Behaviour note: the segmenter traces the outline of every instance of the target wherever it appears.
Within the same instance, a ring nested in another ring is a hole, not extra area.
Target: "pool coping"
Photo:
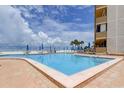
[[[41,71],[56,82],[53,83],[61,84],[59,85],[67,88],[72,88],[77,86],[90,78],[101,72],[111,66],[115,64],[124,59],[122,56],[116,56],[100,55],[96,55],[80,54],[76,54],[76,53],[73,55],[84,56],[97,57],[110,58],[114,58],[114,60],[98,65],[94,67],[92,67],[83,71],[81,71],[77,73],[70,76],[68,76],[54,69],[47,66],[36,61],[32,59],[20,57],[10,57],[10,58],[17,58],[18,59],[24,60],[36,68]],[[9,58],[8,56],[4,58]]]

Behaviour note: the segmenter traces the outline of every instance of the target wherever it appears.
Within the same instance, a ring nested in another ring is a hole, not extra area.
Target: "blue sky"
[[[76,39],[82,40],[86,42],[93,42],[94,36],[94,6],[72,6],[68,5],[70,6],[0,6],[0,16],[1,16],[0,20],[2,24],[1,26],[0,24],[0,29],[1,33],[0,34],[0,38],[2,38],[0,41],[0,43],[23,44],[34,44],[32,45],[44,43],[45,44],[64,45],[69,45],[70,41]]]

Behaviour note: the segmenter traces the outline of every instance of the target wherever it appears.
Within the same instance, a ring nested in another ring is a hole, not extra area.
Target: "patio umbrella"
[[[40,51],[44,49],[43,43],[40,47],[39,45],[39,49]]]
[[[42,43],[41,49],[43,50],[44,49],[44,45]]]
[[[56,48],[54,46],[54,53],[56,53]]]
[[[29,45],[27,45],[26,48],[27,51],[29,51]]]

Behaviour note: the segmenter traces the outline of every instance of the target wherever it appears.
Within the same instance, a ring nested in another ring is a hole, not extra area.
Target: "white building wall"
[[[111,6],[107,6],[107,21],[108,25],[107,34],[107,52],[110,54],[124,54],[124,6],[120,6],[119,4],[119,6],[115,5]]]

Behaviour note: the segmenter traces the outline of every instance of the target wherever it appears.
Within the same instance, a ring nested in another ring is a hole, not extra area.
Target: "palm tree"
[[[76,39],[73,41],[76,49],[76,45],[79,49],[80,42],[81,41],[79,41]]]
[[[80,41],[76,39],[73,41],[72,40],[70,44],[72,47],[76,47],[74,48],[75,50],[77,46],[78,50],[81,49],[83,49],[82,46],[84,43],[84,41]]]
[[[81,49],[83,49],[82,45],[84,44],[84,41],[80,41],[81,47]]]
[[[88,48],[90,48],[90,41],[88,44]]]

